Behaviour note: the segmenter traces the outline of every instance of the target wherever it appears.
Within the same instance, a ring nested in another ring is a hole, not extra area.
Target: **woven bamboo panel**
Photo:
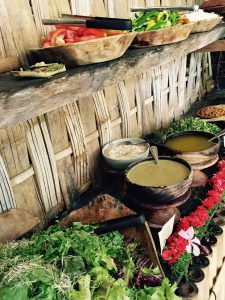
[[[132,78],[128,78],[116,85],[111,86],[88,97],[80,99],[58,109],[27,121],[26,123],[0,130],[0,179],[0,212],[15,207],[23,209],[40,218],[42,223],[51,218],[59,211],[74,205],[79,201],[77,194],[86,190],[99,182],[99,154],[102,146],[110,141],[124,137],[139,137],[154,131],[159,128],[167,126],[172,120],[177,119],[199,98],[200,98],[212,87],[210,55],[198,53],[188,57],[184,56]]]
[[[200,2],[197,0],[195,1],[189,0],[108,0],[31,0],[0,0],[0,73],[6,72],[18,68],[20,65],[27,66],[29,61],[28,54],[28,49],[41,46],[41,39],[45,34],[51,30],[51,26],[42,26],[42,19],[49,18],[59,17],[61,13],[70,13],[88,15],[93,15],[117,17],[122,17],[126,18],[131,16],[130,7],[136,7],[156,5],[164,5],[168,6],[175,5],[189,5]]]

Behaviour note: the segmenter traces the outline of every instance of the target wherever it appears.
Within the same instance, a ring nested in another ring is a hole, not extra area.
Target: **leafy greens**
[[[0,300],[7,300],[117,300],[154,299],[161,300],[165,299],[176,300],[178,299],[174,292],[177,286],[170,286],[168,280],[162,280],[159,268],[153,269],[149,259],[145,257],[143,252],[138,244],[133,242],[127,242],[119,232],[114,232],[99,236],[94,234],[94,226],[80,224],[75,222],[71,228],[62,228],[58,225],[53,226],[44,231],[34,234],[31,238],[5,244],[0,244]],[[156,299],[155,295],[163,295]]]

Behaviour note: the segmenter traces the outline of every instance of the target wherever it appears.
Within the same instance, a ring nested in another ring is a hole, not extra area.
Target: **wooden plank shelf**
[[[192,35],[185,41],[169,45],[140,49],[130,49],[122,58],[109,62],[72,69],[63,74],[58,75],[48,79],[37,79],[27,80],[14,78],[11,76],[4,76],[0,78],[0,128],[4,128],[20,122],[24,122],[31,118],[53,110],[83,97],[89,96],[94,92],[116,83],[120,82],[126,78],[143,73],[149,69],[169,62],[177,58],[200,49],[217,40],[225,36],[225,25],[221,24],[211,31]]]

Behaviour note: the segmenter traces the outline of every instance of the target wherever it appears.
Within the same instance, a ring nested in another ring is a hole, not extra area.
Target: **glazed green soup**
[[[149,161],[141,162],[137,164],[128,171],[127,177],[129,180],[131,182],[141,186],[145,186],[160,187],[173,185],[181,182],[185,180],[189,176],[190,170],[184,165],[175,161],[169,160],[159,160],[159,163],[157,164],[153,161]]]
[[[206,137],[198,135],[192,134],[194,135],[189,134],[191,135],[176,136],[172,138],[171,138],[167,141],[166,141],[165,145],[170,148],[176,150],[187,152],[196,152],[208,149],[215,145],[213,142],[210,142],[207,140],[211,138],[207,137]]]

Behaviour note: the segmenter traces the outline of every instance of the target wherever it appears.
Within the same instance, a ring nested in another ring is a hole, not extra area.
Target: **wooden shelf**
[[[168,62],[179,57],[202,48],[215,41],[225,36],[225,25],[221,24],[211,31],[205,33],[193,34],[185,41],[169,45],[149,48],[137,49],[131,49],[121,58],[110,62],[75,68],[49,79],[37,79],[27,80],[14,78],[11,76],[4,76],[0,78],[0,129],[17,123],[26,121],[31,118],[55,109],[59,107],[86,96],[107,86],[120,82],[126,78],[140,74],[149,69]]]

